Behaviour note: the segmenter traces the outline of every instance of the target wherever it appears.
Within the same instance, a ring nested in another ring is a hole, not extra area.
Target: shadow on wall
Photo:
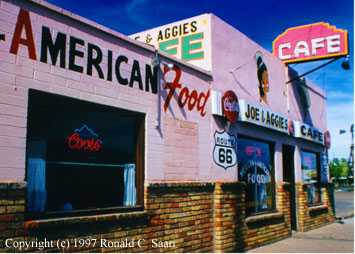
[[[306,81],[304,78],[300,78],[290,83],[293,90],[295,100],[292,100],[292,102],[296,102],[297,104],[295,108],[297,108],[300,113],[303,122],[309,124],[307,125],[313,126],[313,122],[310,114],[309,109],[311,106],[311,101],[309,95],[309,93],[310,87],[307,86]],[[289,69],[289,80],[291,80],[295,78],[300,75],[294,69],[290,68]]]

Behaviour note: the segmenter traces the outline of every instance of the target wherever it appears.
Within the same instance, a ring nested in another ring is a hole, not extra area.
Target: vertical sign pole
[[[287,111],[290,112],[290,106],[289,91],[289,83],[286,83],[286,90],[287,106]],[[290,79],[289,78],[289,68],[290,67],[286,66],[286,80]]]

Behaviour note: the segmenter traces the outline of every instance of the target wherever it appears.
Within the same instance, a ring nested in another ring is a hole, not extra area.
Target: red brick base
[[[304,232],[331,223],[335,222],[334,209],[333,211],[334,199],[334,189],[333,184],[329,183],[322,183],[321,192],[321,199],[322,205],[314,206],[308,206],[307,201],[308,197],[307,188],[307,184],[301,183],[297,183],[297,198],[298,210],[297,214],[298,220],[298,230]]]
[[[29,221],[25,221],[25,204],[26,182],[16,182],[14,183],[0,183],[0,252],[30,252],[37,251],[68,252],[177,252],[241,252],[289,237],[291,232],[290,225],[289,183],[277,183],[276,212],[263,215],[249,217],[245,217],[245,183],[240,182],[226,183],[199,183],[195,182],[173,183],[149,183],[145,188],[145,211],[124,213]],[[323,186],[323,207],[309,208],[304,202],[305,198],[300,183],[298,189],[298,213],[299,231],[308,230],[334,221],[334,216],[332,208],[332,185]],[[30,246],[19,246],[26,241]]]
[[[256,216],[245,218],[245,183],[238,183],[217,183],[215,190],[215,252],[241,252],[268,244],[285,238],[290,236],[290,224],[289,195],[288,184],[281,184],[277,189],[277,200],[278,212],[270,213],[263,215]]]

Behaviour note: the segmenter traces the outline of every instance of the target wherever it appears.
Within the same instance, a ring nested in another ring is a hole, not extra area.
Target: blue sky
[[[346,71],[341,68],[342,59],[338,60],[331,64],[307,76],[305,76],[327,92],[327,124],[332,136],[332,147],[329,153],[329,158],[338,157],[348,158],[351,135],[349,131],[351,125],[354,121],[354,26],[354,0],[316,0],[308,1],[304,0],[292,1],[266,0],[262,1],[208,0],[193,1],[189,0],[172,1],[168,0],[46,0],[48,2],[124,34],[129,35],[152,28],[206,13],[212,13],[231,25],[268,50],[272,51],[272,43],[274,39],[288,28],[303,25],[324,21],[339,28],[348,30],[349,36],[349,46],[351,69]],[[291,66],[299,72],[304,73],[328,61],[324,60],[310,63],[292,64]],[[339,129],[348,130],[345,134],[339,136]]]

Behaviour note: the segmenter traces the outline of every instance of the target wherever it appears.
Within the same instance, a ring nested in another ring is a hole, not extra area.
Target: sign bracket
[[[292,79],[286,82],[286,84],[290,83],[294,81],[311,73],[323,67],[324,67],[329,64],[332,63],[341,58],[342,57],[338,57],[330,61],[315,68],[307,72]]]

